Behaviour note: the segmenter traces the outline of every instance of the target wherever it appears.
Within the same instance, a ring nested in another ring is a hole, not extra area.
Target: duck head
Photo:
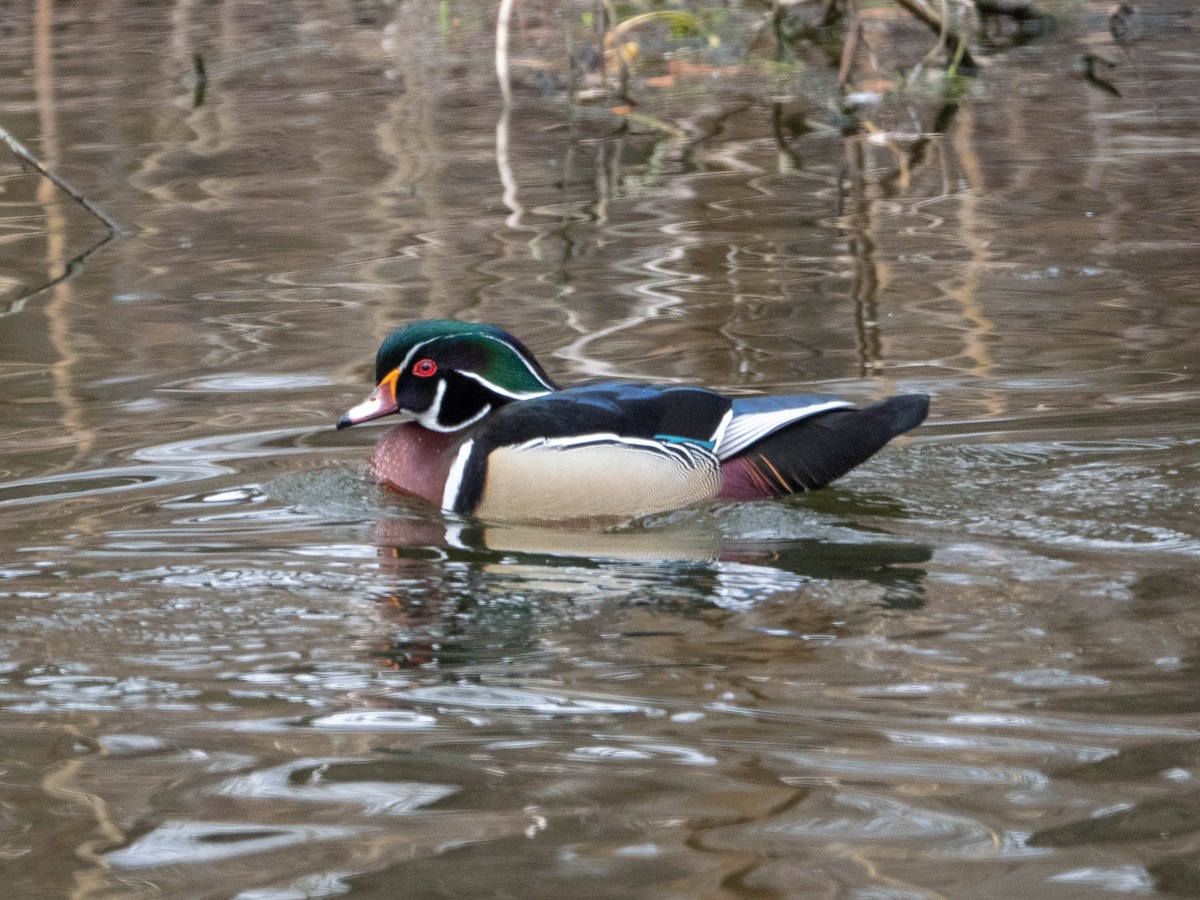
[[[336,423],[339,429],[393,414],[436,432],[455,432],[471,426],[505,404],[550,393],[557,388],[524,345],[499,327],[444,320],[429,320],[406,325],[390,333],[378,350],[375,369],[376,388],[366,400],[346,412]]]

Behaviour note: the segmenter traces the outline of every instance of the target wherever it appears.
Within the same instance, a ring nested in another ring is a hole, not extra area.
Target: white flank
[[[475,513],[482,518],[524,521],[545,521],[610,517],[625,518],[679,508],[715,497],[721,486],[720,466],[715,456],[700,444],[655,442],[642,439],[612,439],[607,435],[593,435],[533,441],[498,448],[489,453],[487,483]]]

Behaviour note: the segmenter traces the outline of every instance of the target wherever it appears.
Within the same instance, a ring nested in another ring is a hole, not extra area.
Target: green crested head
[[[489,413],[510,402],[540,396],[557,388],[524,345],[497,326],[442,320],[427,320],[406,325],[392,332],[380,346],[376,359],[376,390],[369,399],[342,417],[339,428],[396,412],[434,431],[454,432],[482,420]]]
[[[477,374],[514,393],[543,393],[555,387],[528,349],[509,333],[494,325],[467,323],[450,320],[426,320],[399,327],[382,342],[376,357],[376,383],[394,370],[403,367],[419,349],[426,348],[456,369]]]

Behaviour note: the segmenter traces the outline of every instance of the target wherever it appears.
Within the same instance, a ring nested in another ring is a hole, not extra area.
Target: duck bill
[[[396,377],[386,377],[363,402],[353,407],[340,417],[335,426],[339,430],[395,413],[399,411],[395,395]]]

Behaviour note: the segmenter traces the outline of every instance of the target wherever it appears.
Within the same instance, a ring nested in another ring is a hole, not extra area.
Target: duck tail
[[[861,409],[835,410],[806,418],[770,434],[723,465],[723,485],[719,499],[746,499],[775,496],[823,487],[864,462],[895,437],[916,427],[927,417],[930,399],[925,394],[907,394],[889,398]]]

